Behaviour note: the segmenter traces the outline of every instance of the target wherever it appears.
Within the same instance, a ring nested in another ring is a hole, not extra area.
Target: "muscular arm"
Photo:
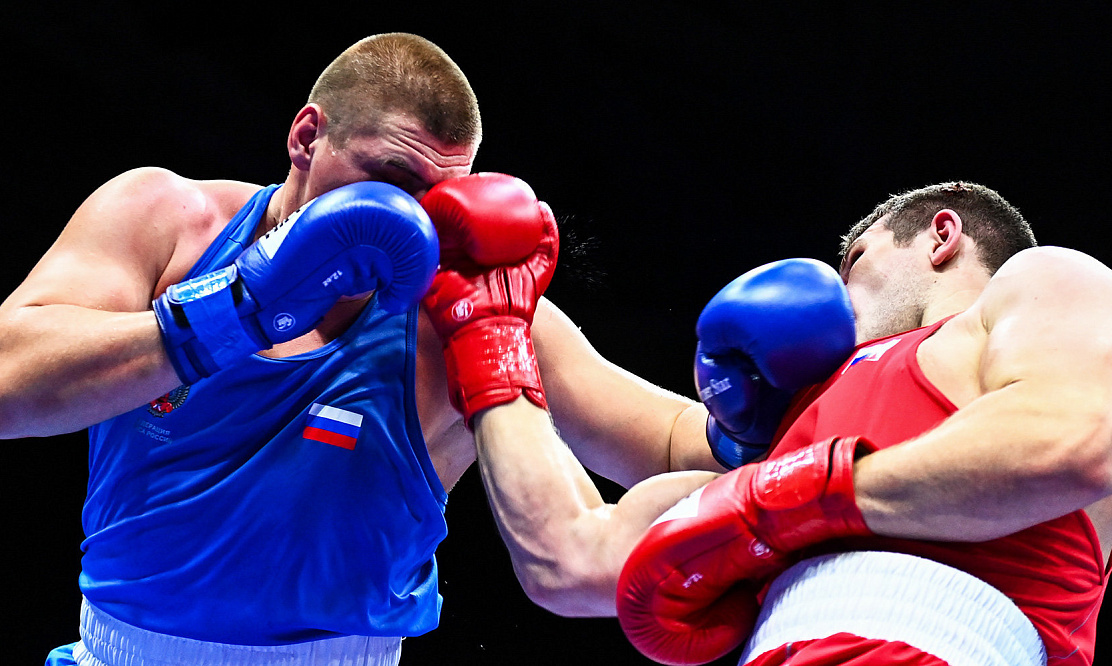
[[[523,589],[535,603],[564,616],[614,616],[618,574],[634,544],[651,522],[677,501],[717,476],[708,472],[679,472],[657,476],[632,487],[617,504],[606,504],[579,462],[551,428],[548,414],[521,397],[514,402],[481,412],[475,419],[475,441],[482,478],[493,513]]]
[[[549,403],[560,437],[568,443],[578,459],[591,470],[628,487],[653,475],[669,471],[688,470],[725,471],[713,459],[705,435],[707,412],[701,404],[658,387],[616,366],[603,358],[568,317],[548,300],[542,298],[533,323],[532,334]]]
[[[971,310],[987,333],[976,380],[982,393],[935,429],[916,439],[868,456],[856,463],[855,478],[858,502],[869,528],[880,534],[913,538],[974,541],[999,537],[1085,507],[1112,494],[1112,311],[1107,295],[1112,293],[1112,271],[1083,254],[1057,248],[1042,248],[1021,253],[1002,267]]]
[[[137,406],[171,389],[180,383],[166,356],[154,314],[148,309],[157,285],[174,258],[179,241],[205,219],[205,200],[183,179],[161,170],[144,169],[126,173],[101,187],[81,205],[59,237],[21,285],[0,306],[0,437],[44,436],[77,430]]]

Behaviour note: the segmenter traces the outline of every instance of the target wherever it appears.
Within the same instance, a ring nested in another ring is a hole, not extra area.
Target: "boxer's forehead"
[[[884,241],[886,239],[891,240],[892,232],[886,227],[891,214],[886,214],[864,229],[853,238],[848,238],[844,253],[841,259],[839,271],[845,280],[848,270],[868,245]]]
[[[423,191],[446,179],[466,175],[470,172],[477,150],[477,143],[459,145],[449,144],[439,140],[412,117],[400,113],[383,118],[373,133],[356,135],[350,139],[347,147],[351,152],[353,161],[368,169],[373,169],[392,173],[398,178],[409,183],[411,188]]]
[[[888,223],[891,218],[891,213],[882,216],[866,227],[864,227],[853,237],[847,239],[847,254],[856,244],[864,239],[874,238],[886,230]]]

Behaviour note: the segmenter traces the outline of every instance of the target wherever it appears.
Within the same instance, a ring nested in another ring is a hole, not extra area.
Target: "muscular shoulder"
[[[1053,390],[1065,395],[1083,386],[1089,395],[1104,394],[1112,343],[1100,332],[1112,330],[1112,305],[1107,296],[1112,290],[1112,270],[1092,257],[1077,251],[1055,247],[1044,247],[1021,252],[1004,264],[989,282],[977,304],[979,317],[987,333],[980,371],[981,383],[989,389],[1004,387],[1018,381],[1036,378],[1053,386]],[[1074,396],[1075,407],[1092,402]]]
[[[258,187],[240,183],[189,180],[164,169],[142,168],[123,173],[102,185],[79,206],[55,241],[9,300],[16,305],[66,303],[119,311],[136,311],[148,307],[151,298],[184,274],[223,225]]]
[[[156,293],[182,278],[208,245],[247,200],[259,189],[259,185],[223,180],[195,180],[186,178],[162,168],[146,167],[126,172],[106,183],[85,202],[70,224],[78,228],[93,227],[93,232],[113,238],[114,245],[125,256],[141,257],[153,263],[147,269],[155,271]]]
[[[1074,274],[1078,271],[1095,271],[1108,273],[1109,269],[1103,264],[1091,256],[1079,251],[1062,247],[1044,246],[1028,249],[1020,252],[1004,263],[994,278],[1023,272],[1032,271],[1048,276]]]
[[[153,234],[199,233],[215,223],[226,222],[243,203],[257,190],[260,186],[230,181],[204,181],[188,179],[165,169],[154,167],[143,167],[126,172],[112,179],[100,188],[83,204],[82,209],[94,219],[110,218],[120,222],[134,221],[143,224],[145,230]]]
[[[1112,312],[1106,295],[1112,288],[1112,271],[1087,254],[1059,247],[1039,247],[1020,252],[1003,265],[991,279],[971,307],[954,317],[919,347],[918,361],[926,376],[957,406],[961,407],[985,392],[986,388],[1004,386],[1016,376],[1014,359],[1019,350],[1037,349],[1056,340],[1064,347],[1079,349],[1086,343],[1060,339],[1065,331],[1083,332],[1112,326]]]
[[[1085,306],[1093,306],[1108,309],[1107,295],[1112,287],[1112,270],[1091,256],[1075,250],[1059,247],[1048,246],[1029,249],[1018,253],[1002,265],[989,282],[977,304],[988,325],[1004,314],[1017,310],[1050,312]]]

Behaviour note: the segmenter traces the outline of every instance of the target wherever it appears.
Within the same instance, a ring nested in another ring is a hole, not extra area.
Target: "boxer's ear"
[[[943,209],[935,214],[928,231],[931,235],[933,242],[931,256],[931,261],[934,266],[938,267],[949,261],[957,255],[961,247],[961,241],[963,234],[962,221],[958,213],[950,209]]]
[[[313,154],[319,139],[323,138],[326,121],[321,107],[313,102],[303,107],[295,117],[290,129],[287,142],[288,153],[293,167],[303,171],[307,171],[312,160]]]

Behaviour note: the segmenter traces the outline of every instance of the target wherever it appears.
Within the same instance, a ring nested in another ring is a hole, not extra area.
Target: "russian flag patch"
[[[898,344],[902,338],[895,338],[888,341],[868,346],[859,350],[848,364],[843,369],[841,374],[845,374],[848,369],[860,362],[869,361],[879,361],[884,354]]]
[[[320,442],[351,450],[355,448],[362,422],[363,416],[357,413],[317,403],[313,403],[310,408],[306,425],[303,431],[303,438]]]

